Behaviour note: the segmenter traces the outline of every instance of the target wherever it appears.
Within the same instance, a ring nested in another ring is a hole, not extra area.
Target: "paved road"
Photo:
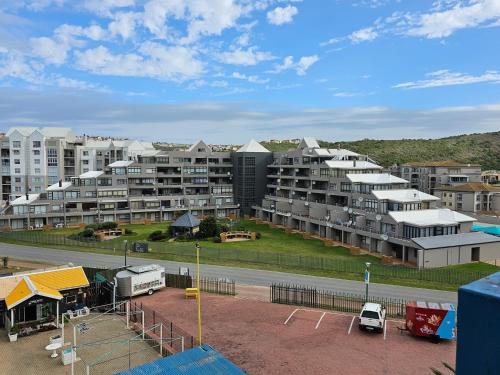
[[[273,283],[288,283],[292,284],[314,286],[319,289],[361,294],[365,294],[365,287],[363,282],[330,278],[251,269],[211,265],[201,265],[201,273],[208,277],[227,277],[234,280],[239,284],[262,286],[268,286]],[[37,247],[0,243],[0,256],[7,256],[20,259],[49,262],[68,263],[91,266],[103,266],[108,267],[124,265],[124,256],[108,255]],[[421,300],[435,302],[457,302],[457,293],[425,289],[379,284],[370,284],[370,295],[377,296]],[[180,266],[189,267],[191,274],[195,274],[195,265],[191,263],[168,261],[155,261],[165,266],[168,272],[177,273]],[[151,263],[150,259],[128,257],[128,265],[137,265]]]

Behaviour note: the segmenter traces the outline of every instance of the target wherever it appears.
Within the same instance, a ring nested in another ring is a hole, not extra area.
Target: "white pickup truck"
[[[382,305],[375,303],[366,302],[363,306],[362,310],[359,316],[359,330],[371,330],[379,332],[383,332],[385,322],[386,314],[386,310]]]

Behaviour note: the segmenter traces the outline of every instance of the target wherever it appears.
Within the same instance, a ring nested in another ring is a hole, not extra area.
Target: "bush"
[[[119,226],[118,225],[116,222],[104,222],[98,225],[98,229],[102,229],[109,230],[115,229]]]
[[[230,231],[229,227],[225,224],[221,224],[223,225],[220,225],[220,230],[219,228],[220,233],[224,232],[228,232]]]
[[[256,239],[261,239],[262,236],[260,232],[256,232]]]
[[[124,230],[124,234],[127,235],[135,235],[136,233],[131,230],[132,229],[126,228]]]
[[[199,230],[198,235],[197,233],[198,238],[205,238],[218,236],[219,232],[218,226],[215,217],[211,216],[206,217],[208,218],[203,219],[200,223]]]
[[[90,229],[94,231],[98,230],[99,225],[97,224],[90,224],[86,226],[85,229]]]
[[[222,241],[220,237],[219,236],[215,236],[213,239],[213,242],[216,243],[221,243]]]
[[[150,241],[160,241],[166,238],[165,234],[160,230],[156,230],[158,231],[154,231],[149,234],[148,239]]]
[[[80,232],[73,234],[69,236],[70,239],[79,240],[97,240],[97,238],[93,229],[87,228]]]

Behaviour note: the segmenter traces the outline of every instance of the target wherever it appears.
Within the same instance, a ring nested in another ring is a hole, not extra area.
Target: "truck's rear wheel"
[[[148,295],[152,295],[153,293],[153,289],[149,289],[148,291]]]

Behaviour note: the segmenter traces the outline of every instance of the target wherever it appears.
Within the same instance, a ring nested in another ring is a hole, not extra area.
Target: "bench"
[[[186,288],[185,291],[185,297],[186,299],[191,298],[197,298],[198,293],[198,289],[196,288]]]

